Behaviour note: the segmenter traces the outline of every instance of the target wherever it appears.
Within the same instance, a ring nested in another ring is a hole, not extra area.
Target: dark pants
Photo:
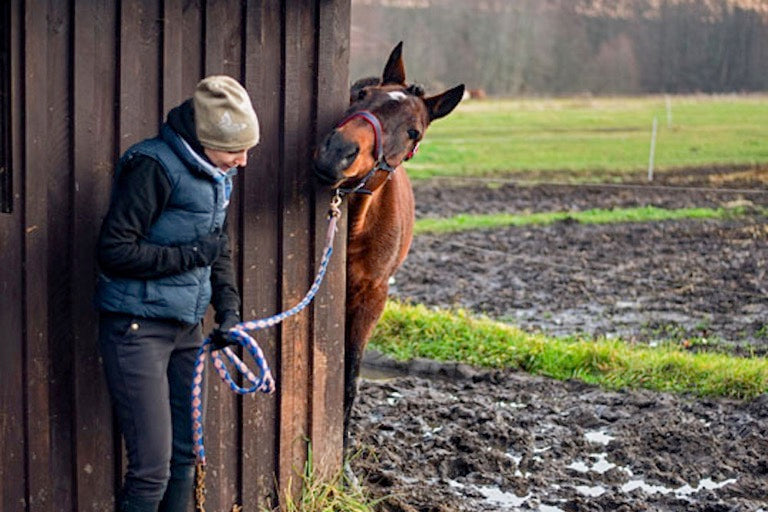
[[[140,318],[102,312],[99,336],[109,390],[125,442],[128,463],[119,510],[130,512],[168,512],[185,511],[192,492],[195,460],[191,430],[190,395],[196,354],[203,340],[200,324],[189,325],[173,320]]]

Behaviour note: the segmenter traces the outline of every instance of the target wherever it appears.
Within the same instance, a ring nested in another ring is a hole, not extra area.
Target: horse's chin
[[[331,168],[325,166],[319,165],[316,160],[313,165],[313,169],[316,179],[320,182],[325,185],[331,185],[337,182],[341,177],[340,175]]]
[[[314,170],[314,174],[316,179],[319,183],[332,189],[336,189],[347,179],[342,175],[340,176],[334,173],[329,172],[319,168],[316,166]]]

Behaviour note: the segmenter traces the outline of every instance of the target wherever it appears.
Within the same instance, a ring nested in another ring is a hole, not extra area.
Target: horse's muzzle
[[[330,185],[339,182],[345,179],[344,171],[350,167],[357,157],[359,151],[359,147],[357,143],[347,140],[337,130],[333,130],[321,143],[315,152],[313,163],[315,175],[322,183]]]

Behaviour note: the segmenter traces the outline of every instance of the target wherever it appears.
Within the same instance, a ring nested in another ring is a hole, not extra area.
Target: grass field
[[[665,96],[465,101],[447,118],[436,121],[429,129],[418,155],[408,165],[409,175],[415,179],[437,176],[472,176],[527,172],[569,171],[586,180],[602,179],[606,173],[641,172],[647,169],[653,117],[658,119],[655,165],[657,170],[715,165],[754,165],[768,162],[768,95],[740,95],[700,96],[669,96],[671,120],[669,125]]]
[[[745,208],[688,208],[671,210],[650,206],[615,209],[596,209],[574,212],[545,212],[525,214],[514,214],[504,213],[480,215],[470,215],[462,214],[447,218],[425,218],[417,220],[414,227],[414,233],[442,233],[476,229],[489,229],[509,226],[546,225],[569,219],[586,224],[600,224],[622,222],[656,222],[665,220],[688,219],[719,219],[736,217],[745,213]]]
[[[687,392],[705,396],[726,396],[743,399],[755,397],[768,391],[768,361],[764,358],[742,358],[716,353],[692,353],[670,343],[654,348],[609,339],[587,340],[575,337],[567,339],[549,337],[525,332],[518,328],[484,318],[473,317],[462,311],[453,312],[390,302],[371,339],[372,346],[386,354],[402,360],[419,357],[445,361],[456,361],[487,368],[511,368],[560,379],[575,378],[614,389],[638,387],[664,391]]]

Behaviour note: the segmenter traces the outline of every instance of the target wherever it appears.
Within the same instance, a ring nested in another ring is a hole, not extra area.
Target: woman
[[[227,233],[226,212],[236,168],[247,164],[247,151],[259,142],[259,123],[246,91],[235,79],[226,76],[209,76],[198,84],[192,98],[170,111],[157,137],[143,141],[128,149],[118,162],[110,206],[101,228],[98,246],[100,273],[95,302],[100,312],[100,342],[110,394],[117,413],[128,456],[128,466],[117,509],[122,512],[186,512],[194,481],[194,462],[189,399],[195,356],[203,340],[201,320],[210,302],[215,307],[218,327],[210,334],[216,349],[228,344],[227,331],[239,322],[240,298],[236,287]]]

